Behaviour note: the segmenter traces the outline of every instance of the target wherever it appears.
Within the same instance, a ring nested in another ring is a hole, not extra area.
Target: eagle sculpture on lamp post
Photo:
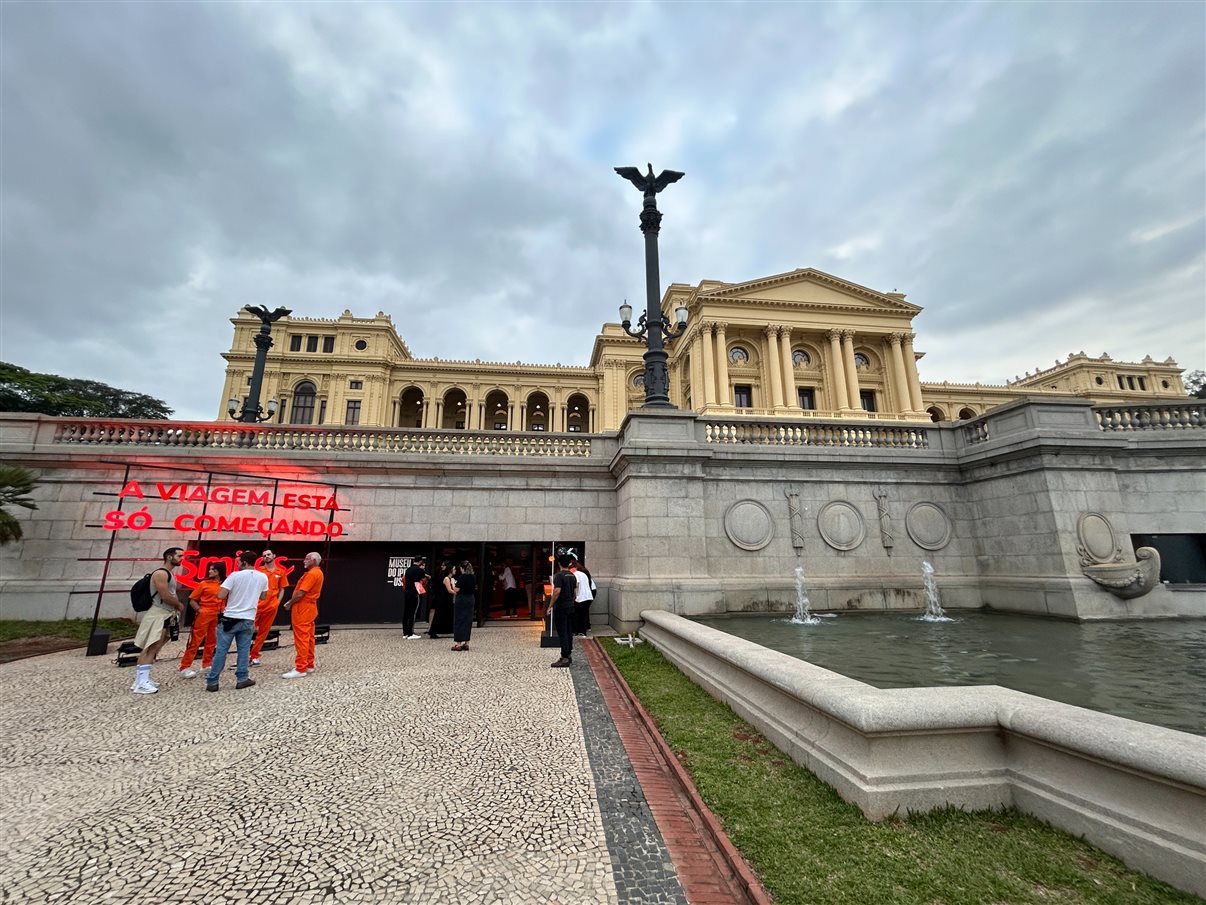
[[[681,179],[686,173],[670,170],[664,170],[655,177],[651,163],[647,163],[648,170],[647,174],[642,174],[637,167],[619,167],[613,168],[617,174],[633,183],[643,193],[646,198],[651,198],[671,184]]]
[[[621,305],[621,325],[627,334],[646,342],[644,384],[646,409],[675,409],[669,398],[669,379],[665,343],[682,335],[686,328],[686,308],[682,306],[676,311],[677,325],[671,329],[662,314],[660,302],[661,293],[657,242],[662,214],[656,208],[656,195],[685,175],[681,171],[665,170],[655,176],[650,162],[644,175],[637,167],[614,167],[615,172],[638,188],[643,193],[643,203],[640,215],[640,228],[645,238],[646,292],[646,311],[635,330],[631,329],[631,306]]]
[[[247,423],[256,423],[268,420],[276,413],[276,401],[270,399],[266,413],[260,405],[260,396],[268,351],[272,347],[271,324],[292,313],[290,309],[279,307],[270,313],[265,306],[256,306],[246,305],[243,310],[257,317],[261,322],[261,329],[253,338],[256,352],[248,395],[244,401],[238,420]],[[228,405],[228,411],[233,418],[239,408],[239,401],[237,397],[231,399]]]

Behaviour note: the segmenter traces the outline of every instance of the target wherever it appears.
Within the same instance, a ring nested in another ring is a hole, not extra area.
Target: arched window
[[[942,411],[936,407],[930,407],[927,412],[933,422],[939,422],[944,420],[944,415]]]
[[[729,359],[731,363],[738,366],[742,366],[748,364],[749,360],[749,354],[747,350],[740,346],[733,346],[729,352]]]
[[[870,359],[863,353],[857,351],[854,355],[854,360],[856,368],[861,369],[866,369],[870,367]]]
[[[958,416],[960,420],[968,420],[977,417],[975,411],[969,407],[964,407],[959,412]]]
[[[290,421],[291,424],[308,425],[313,423],[316,394],[316,387],[312,382],[304,381],[294,389]]]
[[[811,363],[811,357],[804,349],[797,349],[792,354],[792,360],[795,367],[808,367]]]

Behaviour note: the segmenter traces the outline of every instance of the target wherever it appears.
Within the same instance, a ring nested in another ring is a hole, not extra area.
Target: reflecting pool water
[[[695,618],[698,622],[881,688],[994,684],[1079,706],[1206,736],[1206,622],[1175,620],[1138,622],[1078,623],[1016,615],[948,612],[954,622],[937,623],[921,621],[916,615],[848,614],[813,625],[796,625],[780,616],[766,614]]]

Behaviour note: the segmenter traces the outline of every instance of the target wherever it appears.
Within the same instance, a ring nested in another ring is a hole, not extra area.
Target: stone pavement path
[[[161,693],[136,697],[127,691],[134,672],[76,651],[5,664],[0,674],[0,902],[243,903],[560,903],[684,903],[680,886],[615,735],[606,740],[606,721],[590,715],[590,756],[575,690],[592,712],[590,671],[581,657],[572,670],[549,670],[554,653],[536,647],[537,625],[477,629],[469,653],[451,653],[449,640],[402,641],[399,630],[333,631],[331,644],[318,647],[318,673],[290,683],[279,678],[291,665],[292,648],[265,652],[265,665],[252,670],[258,686],[237,692],[229,670],[218,694],[206,694],[202,678],[183,680],[175,672],[181,644],[169,644],[153,672]]]

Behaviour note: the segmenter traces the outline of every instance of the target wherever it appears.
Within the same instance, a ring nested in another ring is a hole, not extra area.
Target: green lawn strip
[[[1117,903],[1201,903],[1200,899],[1139,873],[1081,840],[1013,810],[972,812],[949,809],[874,824],[809,772],[796,765],[728,707],[709,696],[647,644],[633,649],[604,641],[603,646],[651,715],[734,843],[781,905],[967,905]]]
[[[82,645],[87,643],[91,627],[91,619],[74,619],[53,621],[17,620],[0,620],[0,642],[31,638],[56,637],[79,641]],[[138,624],[128,619],[107,619],[99,619],[98,630],[110,632],[111,641],[134,636]]]

